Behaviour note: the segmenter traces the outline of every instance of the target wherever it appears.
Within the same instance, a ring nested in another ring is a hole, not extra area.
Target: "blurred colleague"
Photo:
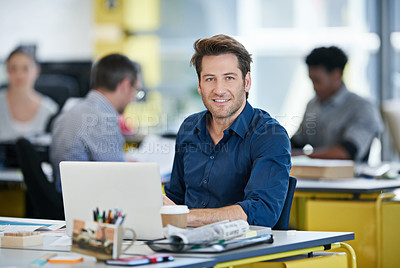
[[[349,92],[342,79],[344,68],[347,62],[347,57],[343,51],[337,47],[332,46],[330,47],[322,47],[316,48],[307,56],[305,61],[308,66],[309,76],[312,82],[316,95],[308,104],[303,119],[299,128],[291,139],[292,148],[298,152],[306,145],[312,145],[313,151],[309,156],[313,158],[367,160],[372,141],[383,129],[383,123],[377,108],[369,101],[353,93]]]
[[[37,92],[34,88],[34,84],[40,73],[40,68],[33,52],[25,47],[19,47],[10,53],[7,59],[6,64],[8,79],[8,89],[0,91],[0,141],[13,141],[20,137],[43,133],[50,119],[58,110],[58,105],[52,99]]]
[[[190,62],[196,69],[198,77],[198,91],[207,110],[190,116],[184,120],[177,135],[175,156],[170,182],[165,188],[164,205],[185,204],[191,209],[188,218],[188,226],[199,226],[228,219],[232,220],[243,219],[254,225],[274,226],[278,220],[282,210],[288,189],[290,163],[290,141],[284,128],[266,112],[252,107],[246,100],[251,87],[250,66],[252,59],[250,54],[240,42],[226,35],[217,35],[210,38],[200,39],[194,43],[195,53]]]
[[[137,91],[140,86],[138,69],[138,64],[132,61],[125,56],[118,54],[111,54],[100,59],[93,68],[92,73],[92,89],[88,94],[85,99],[69,110],[63,113],[55,120],[52,132],[52,141],[50,149],[50,159],[53,167],[55,180],[58,191],[61,191],[59,168],[60,161],[68,160],[71,161],[125,161],[123,150],[124,139],[121,132],[118,122],[118,117],[124,110],[127,105],[132,102]]]

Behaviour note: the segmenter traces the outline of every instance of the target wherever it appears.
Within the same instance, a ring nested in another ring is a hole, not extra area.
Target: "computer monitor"
[[[90,89],[90,80],[92,65],[93,64],[92,60],[83,60],[81,61],[63,61],[41,62],[41,74],[44,75],[50,75],[50,74],[67,76],[75,79],[79,86],[79,96],[72,96],[75,97],[84,97]]]

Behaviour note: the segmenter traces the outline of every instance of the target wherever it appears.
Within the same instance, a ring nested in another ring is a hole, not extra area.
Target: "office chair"
[[[59,105],[59,109],[61,110],[66,101],[70,97],[79,97],[79,85],[75,78],[67,75],[55,74],[41,74],[38,78],[35,84],[35,89],[39,92],[51,98]]]
[[[400,99],[394,99],[392,100],[387,100],[382,103],[382,114],[389,131],[392,140],[393,146],[396,150],[399,156],[400,156]]]
[[[287,194],[282,211],[277,223],[276,224],[272,229],[277,230],[288,230],[289,226],[289,221],[291,208],[294,194],[296,186],[297,181],[295,177],[290,176],[289,179],[289,184]]]
[[[27,190],[26,197],[26,217],[31,218],[51,219],[58,220],[65,220],[64,214],[63,201],[60,193],[56,192],[54,184],[48,180],[42,169],[41,165],[45,160],[37,152],[31,142],[24,138],[17,139],[16,146],[18,159],[23,175]]]

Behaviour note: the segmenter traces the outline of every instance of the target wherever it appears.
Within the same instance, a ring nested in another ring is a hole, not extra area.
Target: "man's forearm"
[[[191,209],[188,218],[188,226],[197,227],[205,225],[224,220],[237,220],[241,219],[247,221],[247,216],[240,205],[234,205],[220,208],[208,209]]]

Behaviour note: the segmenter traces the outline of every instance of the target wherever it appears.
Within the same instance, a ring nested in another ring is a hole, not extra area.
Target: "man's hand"
[[[247,216],[240,205],[233,205],[225,207],[218,208],[198,209],[191,209],[187,220],[188,226],[197,227],[217,222],[224,220],[228,220],[232,221],[237,220],[243,220],[247,221]]]
[[[163,195],[163,204],[164,206],[169,205],[176,205],[174,202],[165,195]]]

